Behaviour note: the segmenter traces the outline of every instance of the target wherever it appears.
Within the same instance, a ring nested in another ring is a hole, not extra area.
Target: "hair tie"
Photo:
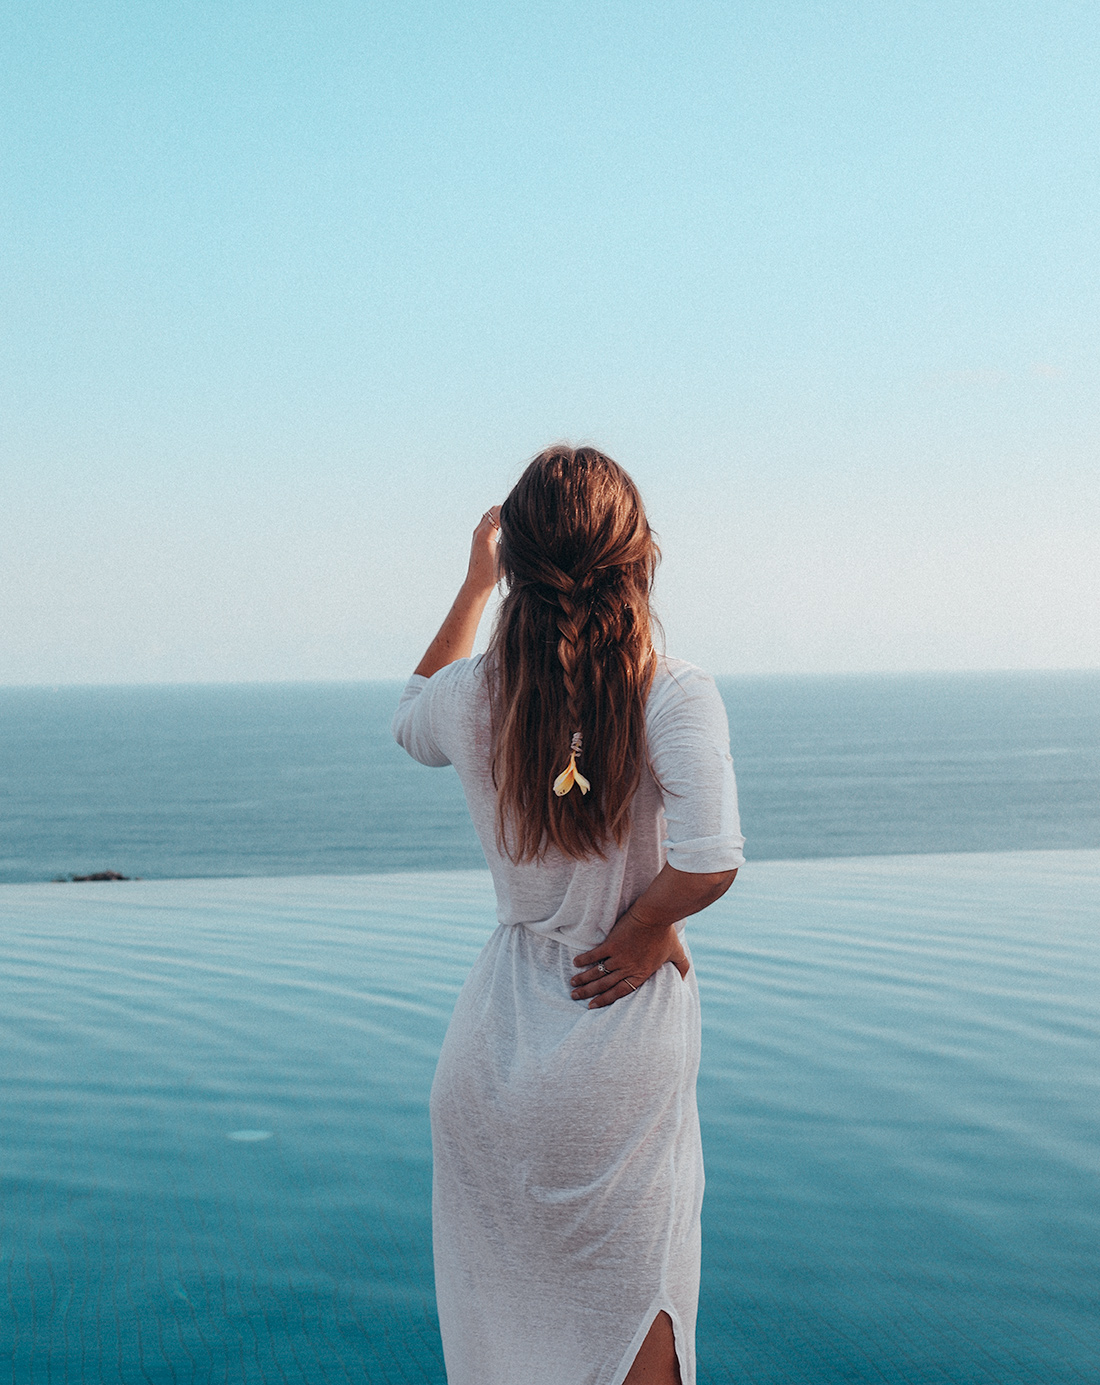
[[[553,791],[555,795],[561,797],[569,793],[575,783],[583,795],[587,794],[591,786],[589,782],[579,771],[576,766],[576,756],[581,752],[582,744],[582,735],[580,731],[575,731],[572,736],[570,748],[571,752],[569,762],[566,768],[553,782]]]

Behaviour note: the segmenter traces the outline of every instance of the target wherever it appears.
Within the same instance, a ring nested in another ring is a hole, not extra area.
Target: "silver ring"
[[[629,979],[624,977],[623,979],[625,983],[629,986],[632,992],[637,992],[638,987],[634,986]]]
[[[488,519],[495,529],[500,527],[498,522],[492,515],[491,511],[486,511],[483,516],[483,519]]]
[[[609,974],[604,960],[600,960],[596,965],[596,970],[605,976]]]

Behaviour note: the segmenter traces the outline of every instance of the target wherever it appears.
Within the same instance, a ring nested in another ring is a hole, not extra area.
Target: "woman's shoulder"
[[[463,722],[471,718],[476,719],[483,704],[487,704],[487,684],[484,655],[452,661],[437,671],[426,681],[423,694],[438,725],[451,721]]]
[[[656,670],[650,692],[650,702],[660,705],[666,702],[701,695],[717,694],[717,688],[713,677],[701,668],[687,661],[658,653]]]
[[[455,755],[461,755],[464,747],[481,733],[487,710],[484,666],[481,657],[452,661],[428,677],[414,673],[404,688],[392,725],[394,737],[416,759],[426,764],[438,766],[456,762]]]
[[[686,723],[724,724],[726,720],[724,703],[713,677],[703,669],[686,661],[659,654],[657,667],[646,707],[647,726],[651,735],[663,726]]]

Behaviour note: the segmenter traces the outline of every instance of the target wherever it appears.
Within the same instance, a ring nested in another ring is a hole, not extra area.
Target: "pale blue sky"
[[[3,184],[0,683],[398,677],[413,665],[460,580],[469,528],[541,445],[560,437],[596,441],[638,476],[667,553],[658,595],[671,649],[720,673],[1100,666],[1100,10],[1092,3],[555,3],[49,3],[5,8],[0,154]]]

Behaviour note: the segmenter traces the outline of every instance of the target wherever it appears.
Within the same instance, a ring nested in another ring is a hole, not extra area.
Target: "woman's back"
[[[492,728],[486,659],[468,659],[452,662],[429,679],[414,677],[406,688],[394,721],[394,735],[412,757],[430,766],[454,765],[462,782],[469,809],[496,885],[499,920],[588,947],[602,940],[618,917],[668,862],[680,871],[735,869],[744,861],[725,710],[712,678],[684,661],[659,657],[645,706],[646,763],[630,807],[629,832],[622,843],[607,842],[601,856],[572,859],[551,845],[539,860],[514,862],[501,848],[497,836],[497,790],[491,774]]]

